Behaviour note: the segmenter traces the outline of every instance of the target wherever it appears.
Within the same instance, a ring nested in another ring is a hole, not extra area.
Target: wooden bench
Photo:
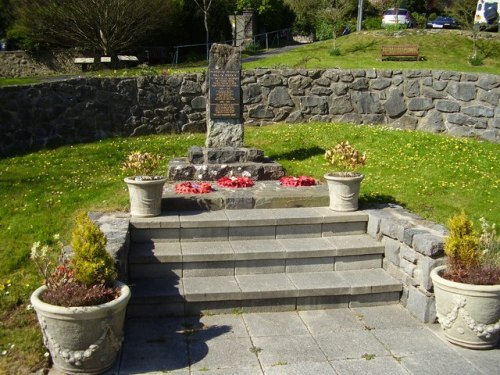
[[[381,51],[382,59],[389,57],[408,57],[415,58],[417,62],[419,59],[419,49],[418,45],[386,45],[388,46],[383,46]]]

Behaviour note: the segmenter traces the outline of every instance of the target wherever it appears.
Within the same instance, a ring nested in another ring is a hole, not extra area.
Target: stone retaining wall
[[[260,125],[276,122],[338,121],[359,124],[387,124],[396,128],[446,133],[457,136],[476,136],[495,142],[500,141],[500,76],[491,75],[435,71],[365,70],[281,70],[257,69],[242,72],[243,114],[246,125]],[[169,76],[151,76],[135,78],[78,78],[29,86],[0,87],[0,130],[3,135],[0,145],[0,153],[7,153],[17,149],[34,149],[53,144],[82,142],[117,135],[127,136],[174,132],[206,132],[205,105],[206,82],[204,73]]]
[[[79,68],[73,64],[72,60],[75,55],[68,51],[58,51],[43,53],[39,57],[34,58],[24,51],[19,50],[17,51],[0,51],[0,77],[5,78],[31,77],[40,76],[47,76],[53,74],[58,74],[70,72],[78,72]]]
[[[402,304],[417,318],[423,322],[434,322],[436,318],[436,313],[432,282],[429,274],[433,268],[444,264],[444,242],[447,231],[445,227],[425,220],[397,205],[390,205],[379,209],[369,210],[368,234],[384,243],[385,249],[384,268],[394,277],[403,282]]]

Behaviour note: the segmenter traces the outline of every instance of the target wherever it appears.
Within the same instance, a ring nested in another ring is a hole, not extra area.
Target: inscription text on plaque
[[[210,109],[210,118],[215,119],[240,119],[241,115],[240,94],[240,89],[241,85],[240,78],[240,70],[235,70],[211,69],[209,72],[209,87]]]

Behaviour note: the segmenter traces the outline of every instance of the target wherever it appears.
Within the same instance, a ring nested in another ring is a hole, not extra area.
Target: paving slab
[[[185,262],[190,262],[221,261],[234,260],[234,252],[232,247],[228,241],[198,241],[194,242],[188,241],[186,242],[181,242],[181,248],[183,260]]]
[[[301,336],[308,335],[309,332],[300,317],[296,312],[285,312],[278,314],[272,312],[268,313],[262,313],[244,314],[244,320],[252,337],[275,336]]]
[[[423,326],[419,327],[406,327],[396,328],[378,329],[371,331],[382,344],[396,356],[401,357],[418,353],[450,353],[452,348],[442,343],[430,330]]]
[[[321,310],[307,311],[301,311],[298,313],[304,323],[312,334],[316,335],[334,333],[341,331],[360,330],[364,330],[364,326],[360,318],[349,309],[344,308],[342,309]]]
[[[400,306],[371,307],[277,313],[236,313],[187,318],[147,318],[127,319],[125,326],[125,339],[121,354],[116,364],[106,375],[146,375],[168,373],[179,375],[195,374],[240,375],[284,374],[288,375],[329,374],[379,374],[388,375],[411,374],[461,374],[497,375],[500,362],[500,347],[491,350],[477,351],[461,348],[451,344],[444,339],[439,326],[417,322]],[[49,375],[57,375],[52,369]]]
[[[183,279],[184,285],[184,294],[186,301],[194,302],[203,301],[241,300],[241,290],[233,276],[220,276],[218,277],[202,277],[185,278]]]
[[[330,362],[331,365],[334,369],[336,374],[341,375],[363,374],[376,375],[408,375],[407,371],[396,359],[391,356],[374,356],[368,355],[361,359],[354,359],[338,360]]]
[[[343,331],[333,332],[326,334],[322,334],[312,335],[330,361],[341,359],[360,359],[365,355],[385,356],[391,354],[384,346],[369,330],[353,330],[351,331]]]
[[[196,371],[223,369],[232,369],[234,374],[238,373],[238,368],[251,368],[260,369],[260,364],[256,354],[254,354],[253,345],[249,337],[241,337],[225,338],[220,336],[206,341],[202,340],[194,340],[189,342],[189,349],[191,365],[191,369]]]
[[[498,374],[499,367],[497,365],[496,372],[482,372],[456,352],[449,351],[447,352],[433,352],[419,353],[409,356],[402,356],[401,361],[402,366],[408,370],[412,375],[455,375],[494,374]]]
[[[278,362],[268,367],[263,368],[266,375],[335,375],[337,374],[332,367],[329,362],[306,362],[296,363]]]
[[[402,306],[398,304],[398,305],[377,306],[365,308],[361,307],[353,308],[352,310],[363,324],[371,329],[385,329],[409,327],[421,327],[421,323],[416,319]]]
[[[290,364],[294,363],[317,362],[324,362],[327,360],[324,353],[314,339],[309,335],[301,336],[280,336],[258,337],[253,337],[254,346],[260,350],[258,354],[259,359],[264,368],[270,367],[275,364],[284,362]]]

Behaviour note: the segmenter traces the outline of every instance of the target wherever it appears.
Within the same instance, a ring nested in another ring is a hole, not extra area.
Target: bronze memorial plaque
[[[210,112],[210,119],[240,119],[241,115],[240,100],[240,89],[241,85],[240,78],[240,70],[209,70]]]

